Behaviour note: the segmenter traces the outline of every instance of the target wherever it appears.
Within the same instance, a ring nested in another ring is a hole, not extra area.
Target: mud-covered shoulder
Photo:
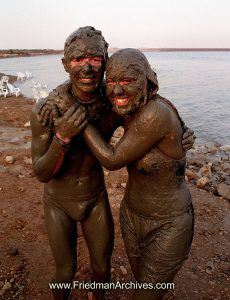
[[[166,128],[170,118],[170,108],[163,102],[159,100],[161,99],[157,97],[153,100],[151,100],[144,106],[142,108],[137,115],[136,121],[138,122],[141,127],[142,128],[147,130],[152,128],[153,126],[155,127],[159,127]]]

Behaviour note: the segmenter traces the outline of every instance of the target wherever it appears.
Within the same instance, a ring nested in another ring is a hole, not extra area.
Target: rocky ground
[[[0,223],[0,299],[30,299],[42,300],[51,299],[51,293],[48,287],[48,282],[54,271],[54,264],[47,238],[42,207],[42,194],[43,184],[39,183],[34,176],[31,167],[30,145],[31,135],[28,121],[33,102],[23,97],[0,97],[0,104]],[[182,300],[213,299],[219,300],[230,299],[230,274],[229,233],[230,229],[229,208],[229,200],[213,195],[222,193],[219,184],[223,183],[228,186],[229,182],[229,158],[227,149],[222,149],[217,145],[196,146],[189,154],[187,176],[188,183],[192,196],[196,215],[195,226],[195,234],[189,258],[177,275],[175,281],[175,289],[169,292],[165,298]],[[119,227],[119,207],[122,197],[127,176],[126,169],[112,172],[105,171],[106,182],[115,223],[115,247],[112,259],[112,281],[120,280],[126,282],[134,279],[132,275],[124,249]],[[88,280],[90,276],[89,255],[79,227],[78,250],[78,272],[75,277],[79,280]],[[107,292],[107,299],[131,299],[132,291],[120,290]],[[73,290],[73,298],[80,299],[86,299],[87,291]],[[207,188],[214,180],[216,188],[211,189]],[[206,183],[199,185],[198,180],[203,177]],[[208,158],[213,152],[216,156],[212,161]],[[217,148],[209,152],[212,146]],[[203,189],[198,189],[197,185]]]

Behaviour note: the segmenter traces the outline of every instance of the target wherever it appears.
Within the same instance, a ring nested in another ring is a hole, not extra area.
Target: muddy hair
[[[83,40],[88,37],[97,38],[99,38],[102,42],[104,45],[104,57],[106,61],[108,58],[108,48],[109,44],[107,43],[102,35],[102,33],[100,30],[96,30],[94,27],[90,26],[84,26],[86,27],[81,27],[70,34],[67,38],[64,45],[64,56],[66,56],[68,49],[69,51],[69,46],[70,46],[72,42],[76,41],[77,39],[81,39]]]

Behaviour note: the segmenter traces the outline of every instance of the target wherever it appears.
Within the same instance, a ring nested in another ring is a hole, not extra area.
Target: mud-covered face
[[[87,94],[93,94],[98,88],[103,78],[105,62],[104,57],[104,53],[101,51],[100,46],[94,45],[94,43],[88,43],[81,40],[78,40],[71,43],[63,61],[64,68],[69,74],[73,87],[74,92],[80,99],[82,98],[84,99]]]
[[[137,110],[145,100],[147,96],[147,80],[145,75],[141,71],[134,67],[130,65],[120,64],[120,66],[118,62],[114,62],[109,65],[107,69],[106,76],[106,95],[108,99],[109,99],[113,106],[113,110],[117,113],[121,115],[125,115],[133,112]]]

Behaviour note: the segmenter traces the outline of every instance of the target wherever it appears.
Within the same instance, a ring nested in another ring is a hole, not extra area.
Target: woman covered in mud
[[[157,94],[158,86],[156,74],[151,68],[146,58],[140,51],[133,49],[123,49],[112,55],[107,64],[106,71],[106,94],[112,105],[114,110],[122,119],[125,134],[114,148],[104,140],[96,128],[89,124],[84,131],[84,138],[93,153],[103,166],[110,170],[115,170],[126,166],[129,174],[125,193],[120,212],[120,221],[122,233],[130,264],[136,280],[140,282],[163,283],[171,282],[187,257],[189,252],[193,236],[193,210],[190,193],[186,185],[184,177],[185,165],[185,152],[182,147],[183,123],[175,107],[167,100]],[[162,299],[166,289],[135,289],[134,299]]]

